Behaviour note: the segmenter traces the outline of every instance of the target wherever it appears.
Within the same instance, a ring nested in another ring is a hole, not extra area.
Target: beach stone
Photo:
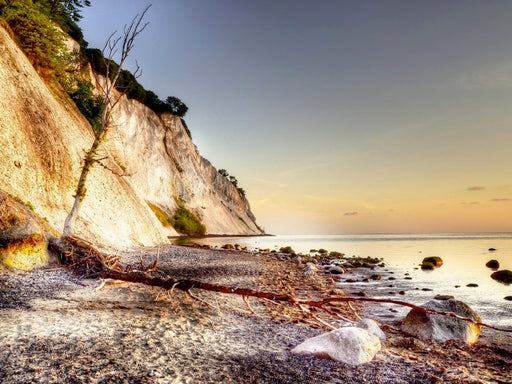
[[[473,288],[478,287],[478,284],[474,283],[470,283],[465,286],[467,287],[471,287]]]
[[[234,250],[235,248],[233,244],[226,244],[222,246],[223,249],[230,250]]]
[[[489,251],[497,251],[495,250],[497,249],[492,247],[487,250]]]
[[[329,271],[332,274],[343,274],[345,273],[345,269],[341,268],[343,267],[335,266],[330,266]]]
[[[305,275],[314,275],[318,270],[318,268],[315,263],[311,262],[307,262],[306,265],[304,272]]]
[[[478,339],[482,327],[472,323],[447,316],[435,314],[428,314],[412,308],[406,317],[402,325],[402,330],[415,336],[423,340],[433,339],[439,342],[444,342],[450,340],[462,340],[469,344],[474,344]],[[480,316],[466,304],[454,299],[450,298],[445,300],[433,299],[422,306],[423,308],[446,312],[452,312],[459,316],[472,319],[477,322],[481,322]]]
[[[360,365],[371,361],[377,352],[381,350],[381,343],[378,337],[364,329],[356,327],[345,327],[308,339],[291,350],[292,353],[329,359],[353,365]]]
[[[512,283],[512,271],[508,270],[500,270],[491,274],[491,278],[499,282],[503,283],[508,284]]]
[[[421,268],[424,269],[433,269],[431,265],[432,263],[433,267],[441,267],[443,264],[443,260],[438,256],[431,256],[429,257],[425,257],[422,262]]]
[[[489,260],[486,264],[486,267],[493,269],[498,269],[500,266],[500,264],[498,260],[492,259],[493,260]]]
[[[512,296],[508,296],[504,297],[504,300],[511,301],[512,301]]]
[[[429,262],[423,262],[421,265],[421,269],[424,270],[433,270],[435,269],[435,265],[433,263]]]
[[[375,320],[365,318],[354,325],[359,328],[364,329],[372,334],[376,335],[380,340],[384,340],[386,339],[386,335],[385,334],[381,329],[378,324]]]

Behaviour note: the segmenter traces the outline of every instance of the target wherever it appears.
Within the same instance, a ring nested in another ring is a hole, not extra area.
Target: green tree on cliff
[[[25,54],[36,68],[57,68],[60,64],[60,59],[65,47],[63,42],[64,35],[55,25],[48,14],[47,15],[38,3],[33,4],[32,0],[26,0],[4,1],[0,0],[0,16],[6,21],[13,32],[15,40]]]

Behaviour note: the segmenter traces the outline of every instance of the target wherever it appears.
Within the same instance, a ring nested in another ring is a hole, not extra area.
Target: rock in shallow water
[[[502,283],[508,284],[512,283],[512,271],[508,270],[499,270],[501,271],[494,272],[491,276],[493,279]]]
[[[489,260],[486,264],[486,267],[493,269],[498,269],[500,266],[500,264],[498,260],[492,259],[493,260]]]
[[[363,329],[355,327],[345,327],[308,339],[294,348],[292,353],[331,359],[337,361],[353,365],[357,365],[370,362],[381,347],[380,339],[373,334]]]
[[[422,262],[421,268],[424,270],[429,270],[433,269],[437,267],[441,267],[443,264],[443,260],[438,256],[432,256],[428,257],[425,257]]]
[[[471,344],[476,342],[480,334],[481,326],[465,321],[444,315],[428,314],[412,309],[408,314],[402,326],[402,330],[415,336],[423,340],[433,339],[439,342],[444,342],[448,340],[461,340]],[[448,313],[452,312],[459,316],[472,319],[477,322],[481,322],[481,317],[466,304],[460,301],[450,298],[446,300],[431,300],[421,307],[425,308],[440,311]]]

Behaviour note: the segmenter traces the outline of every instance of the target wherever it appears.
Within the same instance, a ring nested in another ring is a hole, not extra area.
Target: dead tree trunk
[[[106,74],[103,79],[95,73],[96,83],[104,100],[105,105],[102,112],[100,129],[95,134],[95,138],[90,148],[85,155],[84,162],[78,184],[75,193],[73,206],[65,220],[63,231],[63,236],[73,236],[73,224],[80,210],[81,206],[86,194],[86,181],[91,168],[95,163],[101,161],[96,156],[101,143],[105,140],[110,124],[111,113],[121,98],[126,92],[128,88],[119,94],[115,95],[114,91],[126,60],[134,46],[135,39],[146,27],[148,23],[142,23],[144,17],[151,5],[149,4],[141,14],[134,17],[129,25],[125,25],[122,37],[117,35],[115,32],[109,36],[102,52],[105,58]],[[114,73],[111,72],[113,59],[119,48],[121,49],[120,56],[120,61]],[[138,64],[134,74],[135,79],[142,75]]]

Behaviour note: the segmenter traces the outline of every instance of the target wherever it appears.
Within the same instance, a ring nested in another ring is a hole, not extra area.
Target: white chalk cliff
[[[147,204],[155,205],[172,215],[179,200],[200,218],[209,234],[260,234],[248,202],[226,178],[201,156],[186,132],[180,118],[169,114],[159,115],[137,101],[123,98],[113,113],[114,125],[102,150],[112,168],[122,163],[128,175],[120,177],[109,170],[96,165],[91,170],[86,187],[87,193],[74,230],[76,234],[99,245],[148,245],[168,242],[168,236],[178,235],[171,227],[164,227]],[[64,220],[73,203],[73,195],[83,162],[84,151],[89,148],[93,140],[92,129],[73,103],[59,87],[43,81],[5,30],[0,27],[0,189],[28,204],[58,232],[62,230]]]

